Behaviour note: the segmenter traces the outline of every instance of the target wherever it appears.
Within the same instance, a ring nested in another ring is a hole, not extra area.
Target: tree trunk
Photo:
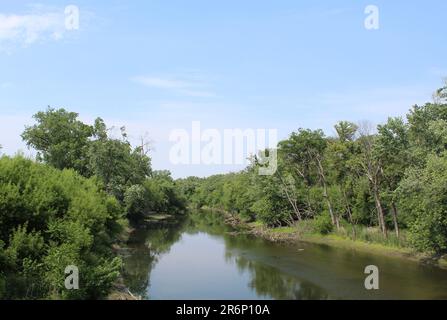
[[[356,238],[356,231],[355,224],[353,220],[352,213],[348,199],[346,193],[345,189],[342,187],[340,187],[341,190],[345,201],[346,207],[348,214],[349,219],[352,226],[354,241]]]
[[[294,198],[293,200],[287,189],[288,187],[284,181],[281,175],[279,173],[279,177],[284,188],[284,191],[288,200],[292,207],[296,216],[300,222],[302,219],[301,214],[297,206],[296,201]]]
[[[379,226],[384,236],[387,237],[387,231],[384,217],[384,213],[380,198],[378,190],[377,185],[373,185],[373,190],[375,201],[378,214]]]
[[[326,200],[328,208],[331,218],[333,225],[337,227],[337,231],[340,228],[339,221],[336,217],[333,211],[331,202],[330,201],[327,190],[327,186],[323,179],[323,196]]]
[[[393,201],[392,204],[393,219],[395,231],[397,238],[399,238],[399,233],[398,218],[398,213],[396,205]]]
[[[320,176],[320,180],[322,184],[323,188],[323,196],[326,200],[328,208],[331,218],[333,225],[336,226],[337,230],[341,229],[340,228],[339,220],[334,213],[331,202],[328,195],[327,186],[324,172],[320,159],[317,158],[318,169]]]

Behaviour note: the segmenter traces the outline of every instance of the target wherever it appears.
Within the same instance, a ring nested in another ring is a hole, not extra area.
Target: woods
[[[37,123],[24,129],[22,137],[26,143],[37,151],[36,161],[18,155],[0,157],[0,298],[27,299],[92,299],[105,297],[122,272],[122,261],[113,248],[124,240],[129,226],[142,226],[150,216],[159,213],[182,215],[188,208],[213,208],[227,211],[245,221],[260,223],[271,228],[289,226],[295,229],[326,235],[331,233],[352,239],[410,248],[429,254],[441,254],[447,251],[447,121],[446,87],[437,91],[435,102],[412,108],[405,118],[390,118],[375,128],[367,122],[357,123],[341,121],[334,125],[336,136],[328,136],[321,130],[299,129],[277,145],[278,169],[272,176],[259,175],[259,169],[266,163],[256,155],[251,158],[251,164],[242,172],[216,175],[205,178],[192,177],[174,180],[169,171],[152,170],[147,143],[134,148],[129,141],[125,128],[120,128],[120,136],[116,139],[100,117],[91,126],[78,120],[78,114],[62,109],[48,109],[33,116]],[[82,289],[71,291],[64,287],[64,268],[75,264],[81,271]]]
[[[355,123],[344,121],[335,124],[336,136],[326,136],[322,130],[299,129],[278,144],[278,170],[273,176],[259,176],[258,170],[262,163],[256,156],[251,159],[251,164],[243,172],[212,176],[204,179],[189,178],[179,181],[179,185],[194,207],[208,207],[222,209],[238,215],[248,221],[259,221],[270,227],[310,225],[315,232],[326,234],[332,232],[355,239],[380,242],[403,246],[409,246],[419,251],[437,253],[445,252],[447,244],[447,208],[445,196],[447,189],[446,169],[447,157],[447,123],[446,86],[436,92],[434,102],[412,107],[405,118],[390,118],[375,128],[367,122]]]
[[[4,156],[0,158],[0,299],[96,299],[106,297],[122,271],[122,260],[112,248],[125,240],[129,225],[139,225],[150,215],[156,213],[183,214],[185,207],[185,201],[178,192],[169,172],[152,171],[150,159],[143,145],[134,149],[127,138],[126,130],[121,127],[121,138],[112,138],[104,121],[98,117],[93,126],[80,122],[77,113],[49,108],[45,111],[37,113],[34,117],[36,124],[26,128],[22,136],[25,142],[38,152],[36,162],[19,155],[12,157]],[[67,290],[64,285],[65,267],[73,264],[80,269],[80,290]]]

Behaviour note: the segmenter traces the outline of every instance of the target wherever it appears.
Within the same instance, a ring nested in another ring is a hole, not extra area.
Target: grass
[[[326,235],[323,235],[315,231],[313,221],[303,221],[291,226],[272,228],[267,228],[262,222],[252,222],[247,224],[249,228],[259,231],[257,234],[274,241],[279,241],[283,240],[300,242],[300,241],[327,245],[351,250],[355,250],[374,254],[407,259],[419,262],[426,261],[428,256],[424,254],[418,253],[409,247],[406,237],[405,231],[401,231],[401,235],[398,239],[395,234],[390,232],[387,238],[383,236],[378,228],[369,228],[360,226],[356,226],[355,238],[352,226],[348,225],[344,225],[339,231],[335,231]],[[447,268],[447,258],[436,260],[435,264],[442,268]]]
[[[415,261],[420,261],[423,257],[422,255],[418,254],[413,250],[409,248],[391,246],[381,243],[367,242],[360,240],[352,240],[336,234],[323,235],[319,234],[309,234],[300,238],[300,241],[302,241],[328,245],[340,248],[356,250],[370,253],[374,254],[398,257],[408,258]]]
[[[352,226],[348,226],[350,227],[341,228],[341,230],[333,232],[338,236],[355,241],[360,241],[368,243],[374,243],[381,244],[385,246],[400,248],[410,248],[409,244],[407,240],[407,236],[405,231],[401,231],[399,237],[392,231],[388,232],[387,237],[384,237],[380,230],[377,228],[370,228],[362,226],[355,226],[355,233]]]
[[[264,224],[260,221],[256,221],[248,223],[249,226],[255,228],[259,228],[264,227]]]
[[[281,227],[272,229],[272,232],[284,234],[292,234],[297,232],[298,231],[296,227],[292,226],[288,227]]]

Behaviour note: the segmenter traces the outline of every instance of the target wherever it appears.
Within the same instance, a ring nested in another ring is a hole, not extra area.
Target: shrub
[[[321,234],[326,235],[332,232],[333,230],[333,225],[330,217],[328,213],[324,212],[323,213],[315,218],[313,222],[313,226],[314,232],[316,232]]]
[[[447,199],[447,161],[446,154],[443,156],[429,155],[425,168],[409,170],[407,176],[401,183],[399,191],[406,196],[401,198],[400,205],[405,213],[408,215],[408,222],[409,228],[408,239],[413,247],[421,251],[431,251],[440,253],[447,251],[447,213],[446,209]]]
[[[61,171],[43,164],[38,164],[19,156],[14,158],[4,157],[0,158],[0,298],[14,299],[21,298],[35,299],[52,298],[100,298],[111,286],[118,274],[120,263],[114,256],[111,250],[111,245],[122,231],[125,224],[123,212],[116,200],[100,190],[95,180],[83,178],[72,170]],[[69,265],[76,265],[80,271],[80,289],[68,291],[64,288],[65,268]],[[89,278],[89,274],[98,275],[94,278]]]

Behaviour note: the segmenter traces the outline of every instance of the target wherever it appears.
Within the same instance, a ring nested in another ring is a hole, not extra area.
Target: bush
[[[314,232],[319,233],[323,235],[326,235],[332,232],[334,227],[332,223],[331,219],[328,213],[324,212],[322,214],[316,217],[313,221],[313,228]]]
[[[410,170],[405,178],[401,183],[399,191],[406,196],[401,198],[400,204],[403,210],[408,216],[408,222],[409,228],[408,239],[413,247],[421,251],[430,251],[440,253],[447,251],[447,213],[446,209],[447,199],[447,162],[446,153],[442,157],[434,155],[429,156],[425,168]]]
[[[60,170],[19,157],[1,157],[0,163],[0,298],[13,299],[76,298],[99,298],[109,290],[119,271],[120,263],[111,251],[111,245],[123,230],[125,223],[123,212],[117,201],[100,190],[95,180],[83,178],[72,170]],[[65,290],[65,268],[68,264],[78,266],[80,273],[80,290]],[[94,278],[89,278],[90,274],[99,275]]]

